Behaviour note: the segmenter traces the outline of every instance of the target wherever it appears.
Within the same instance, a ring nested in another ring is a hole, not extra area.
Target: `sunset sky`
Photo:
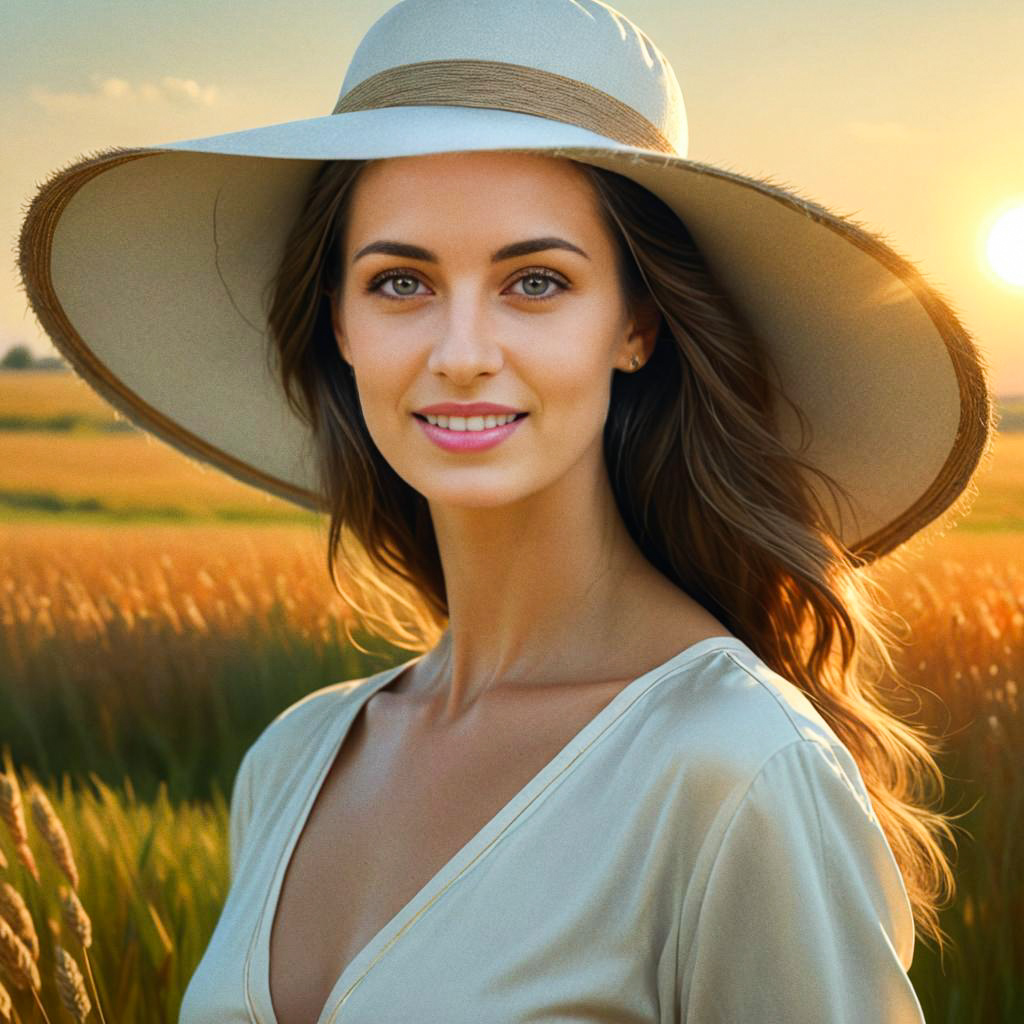
[[[1024,393],[1024,287],[998,278],[985,259],[986,236],[997,215],[1024,202],[1024,6],[1019,0],[819,2],[740,0],[620,0],[612,5],[638,24],[668,56],[680,81],[687,110],[690,158],[782,183],[879,233],[949,299],[988,357],[997,394]],[[44,354],[52,351],[20,288],[14,253],[23,208],[50,171],[96,149],[163,143],[330,113],[351,55],[365,30],[392,5],[391,0],[247,0],[246,4],[193,0],[158,3],[151,0],[6,0],[0,46],[0,122],[4,141],[0,185],[0,226],[10,255],[0,281],[0,353],[19,341]]]

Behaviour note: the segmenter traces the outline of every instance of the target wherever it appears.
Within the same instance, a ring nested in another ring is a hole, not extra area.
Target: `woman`
[[[68,167],[40,189],[22,232],[22,269],[34,310],[82,375],[145,428],[238,477],[329,513],[328,572],[368,623],[420,656],[386,671],[315,691],[277,716],[243,757],[230,802],[231,891],[181,1007],[181,1023],[387,1021],[923,1021],[909,977],[916,926],[939,938],[934,905],[950,874],[934,833],[949,831],[944,819],[913,802],[922,774],[939,778],[925,738],[884,709],[872,674],[890,663],[880,611],[861,569],[951,509],[988,447],[991,411],[982,359],[953,313],[906,262],[862,229],[775,186],[687,162],[681,97],[669,64],[637,26],[596,0],[406,0],[383,15],[360,44],[330,117],[138,151],[110,151]],[[787,406],[816,443],[796,451]],[[144,359],[132,354],[144,318],[151,325]]]

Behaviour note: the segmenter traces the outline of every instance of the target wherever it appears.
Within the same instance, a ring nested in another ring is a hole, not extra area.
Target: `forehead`
[[[581,168],[566,158],[501,151],[435,154],[370,161],[356,181],[349,211],[348,240],[352,245],[372,233],[377,238],[405,231],[432,231],[455,236],[485,232],[493,239],[494,234],[523,234],[535,229],[542,233],[575,233],[593,238],[602,232],[596,191]]]

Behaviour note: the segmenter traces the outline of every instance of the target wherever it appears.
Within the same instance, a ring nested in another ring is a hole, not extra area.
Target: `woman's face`
[[[343,252],[342,283],[334,310],[335,333],[342,357],[352,365],[364,418],[374,442],[399,476],[431,502],[480,507],[511,503],[551,485],[589,459],[589,469],[599,468],[613,370],[626,370],[633,354],[646,362],[658,324],[653,304],[647,304],[643,336],[628,314],[617,271],[614,241],[599,215],[596,195],[585,175],[569,161],[530,154],[484,152],[390,159],[369,163],[354,186]],[[481,426],[471,410],[463,410],[465,420],[429,425],[423,409],[440,404],[492,403],[526,415],[510,427],[492,426],[480,433],[452,428]]]

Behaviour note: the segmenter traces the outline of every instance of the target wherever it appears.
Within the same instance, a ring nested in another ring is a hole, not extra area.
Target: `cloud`
[[[183,99],[200,105],[211,106],[217,99],[217,89],[213,86],[202,88],[195,80],[170,77],[164,77],[161,81],[161,86],[168,97],[176,99]]]
[[[125,104],[148,104],[167,103],[182,106],[211,107],[218,101],[219,93],[215,86],[202,86],[194,80],[165,75],[157,82],[142,82],[136,85],[126,79],[95,74],[91,76],[92,88],[84,90],[55,92],[41,87],[32,87],[29,94],[32,101],[49,113],[55,114],[91,111],[102,105]]]
[[[898,121],[863,121],[856,120],[847,123],[846,127],[849,134],[862,141],[874,143],[881,142],[896,142],[913,141],[919,138],[919,132]]]

